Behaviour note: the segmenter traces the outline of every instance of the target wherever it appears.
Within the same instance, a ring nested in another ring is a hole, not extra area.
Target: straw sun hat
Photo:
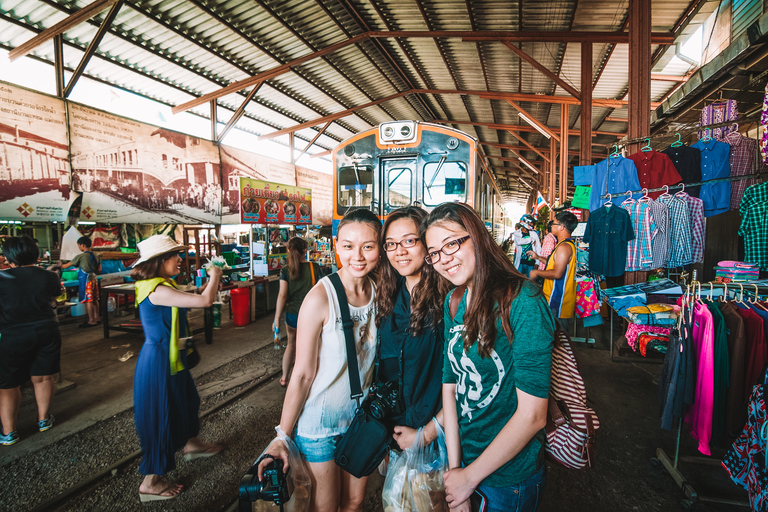
[[[157,256],[172,252],[178,252],[187,247],[174,241],[169,235],[154,235],[142,241],[137,244],[140,254],[140,258],[135,262],[134,266],[145,262]]]

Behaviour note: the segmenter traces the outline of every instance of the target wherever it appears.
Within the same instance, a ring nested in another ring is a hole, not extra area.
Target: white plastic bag
[[[445,498],[443,475],[449,468],[444,432],[438,421],[433,419],[437,432],[437,440],[425,447],[423,427],[418,430],[413,445],[401,453],[391,452],[389,466],[382,493],[384,512],[447,512],[448,508]]]
[[[279,428],[276,428],[277,436],[264,451],[257,460],[266,454],[270,453],[270,448],[276,440],[283,441],[289,453],[289,463],[290,469],[285,479],[291,480],[293,489],[290,498],[283,508],[284,512],[309,512],[312,482],[308,465],[293,440],[289,437]],[[252,512],[277,512],[281,508],[272,502],[259,500],[252,503]]]

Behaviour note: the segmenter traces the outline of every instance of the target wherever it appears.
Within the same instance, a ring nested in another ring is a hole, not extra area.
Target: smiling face
[[[400,244],[396,245],[395,250],[387,251],[386,255],[393,268],[402,276],[406,277],[419,275],[422,267],[425,263],[424,258],[426,255],[426,251],[419,238],[418,227],[413,219],[405,217],[392,222],[387,229],[385,243],[395,243],[402,242],[409,245],[408,241],[416,242],[415,246],[405,248]]]
[[[361,222],[350,222],[342,226],[337,233],[336,244],[336,251],[343,268],[354,277],[364,277],[374,269],[378,263],[379,256],[378,233],[371,225]]]
[[[451,221],[434,223],[428,228],[425,236],[427,245],[426,252],[430,253],[440,251],[440,260],[433,265],[437,272],[453,284],[457,286],[466,284],[471,286],[475,268],[474,246],[471,238],[463,242],[457,252],[450,255],[445,254],[441,250],[445,245],[460,238],[468,236],[468,232],[460,225]]]
[[[160,270],[161,277],[170,278],[177,275],[181,272],[180,267],[181,262],[181,258],[178,253],[174,253],[171,257],[162,263]]]

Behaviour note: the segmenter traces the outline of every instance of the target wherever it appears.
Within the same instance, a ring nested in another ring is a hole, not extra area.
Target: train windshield
[[[467,172],[467,164],[464,162],[450,162],[443,158],[436,162],[432,162],[424,164],[424,172],[423,185],[424,189],[423,196],[424,204],[428,206],[436,206],[442,203],[455,201],[466,202]]]
[[[393,210],[402,207],[410,205],[412,201],[412,184],[414,171],[416,164],[416,159],[398,159],[394,160],[386,160],[382,162],[385,190],[385,215]]]
[[[338,183],[338,206],[343,208],[356,207],[369,207],[374,196],[374,177],[373,168],[367,165],[361,166],[356,165],[354,166],[347,166],[339,168]]]

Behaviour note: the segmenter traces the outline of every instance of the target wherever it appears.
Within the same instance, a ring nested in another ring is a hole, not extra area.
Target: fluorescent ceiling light
[[[521,119],[525,120],[528,124],[532,126],[543,135],[548,139],[552,138],[549,134],[541,128],[538,124],[531,120],[531,119],[521,112],[517,113]]]
[[[536,174],[540,173],[539,172],[537,169],[521,157],[518,157],[519,161],[524,164]]]
[[[518,178],[518,181],[524,185],[531,190],[533,190],[533,186],[532,186],[525,181],[521,178]]]

